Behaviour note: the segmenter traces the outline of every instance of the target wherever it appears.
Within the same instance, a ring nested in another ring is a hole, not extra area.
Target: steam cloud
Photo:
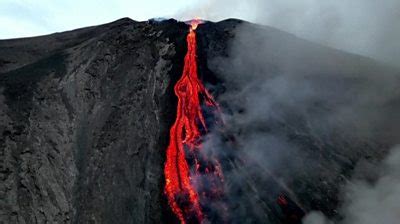
[[[362,180],[354,180],[348,184],[345,189],[345,203],[341,210],[344,219],[339,223],[348,224],[374,224],[378,223],[393,224],[398,223],[400,211],[400,206],[399,202],[400,198],[400,146],[396,146],[387,157],[383,163],[380,176],[378,180],[372,184]],[[321,212],[313,212],[304,218],[304,224],[328,224],[333,223],[326,218]]]
[[[234,17],[278,28],[295,34],[301,37],[336,48],[371,57],[396,65],[400,65],[400,26],[397,25],[400,20],[400,1],[396,0],[384,0],[380,1],[368,0],[355,0],[351,1],[341,0],[328,0],[324,1],[316,0],[302,0],[298,1],[290,0],[251,0],[247,1],[233,0],[207,0],[198,2],[197,6],[182,10],[177,16],[178,18],[189,19],[196,16],[215,21]]]
[[[326,200],[325,211],[333,210],[340,194],[332,194],[335,198],[324,198],[326,193],[342,189],[338,184],[345,184],[350,174],[342,175],[351,171],[355,164],[363,164],[378,163],[393,145],[399,144],[400,122],[398,115],[400,111],[399,71],[381,65],[372,60],[341,52],[300,39],[288,33],[271,28],[245,23],[235,30],[235,37],[228,45],[228,57],[208,57],[208,66],[226,84],[226,92],[217,99],[229,109],[225,116],[227,132],[235,137],[238,147],[248,160],[243,170],[232,170],[226,174],[232,185],[248,184],[254,194],[230,199],[240,205],[248,203],[252,207],[252,201],[265,201],[265,195],[277,196],[282,190],[307,211],[313,209],[312,200]],[[370,192],[371,201],[380,193],[365,187],[358,192],[354,189],[363,186],[362,182],[347,186],[347,192],[351,192],[354,202],[348,202],[343,214],[346,224],[357,219],[362,203],[357,199]],[[330,221],[319,213],[312,213],[305,219],[309,223],[329,223]],[[259,188],[262,177],[272,179],[279,184],[279,190],[268,185],[268,189]],[[251,183],[247,177],[259,173],[258,183]],[[264,213],[254,204],[254,213],[261,217]],[[233,213],[241,220],[249,209],[242,214],[238,210]],[[299,192],[310,201],[296,199]],[[391,217],[395,214],[389,208],[387,216]],[[379,178],[376,190],[383,190],[378,185],[383,180]],[[327,215],[337,217],[341,214],[332,213]],[[367,208],[366,213],[371,212],[372,207]],[[213,148],[224,148],[214,144]],[[375,170],[370,167],[369,171]]]

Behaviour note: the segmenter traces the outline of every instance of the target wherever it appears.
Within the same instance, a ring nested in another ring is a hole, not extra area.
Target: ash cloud
[[[247,1],[231,0],[209,0],[207,1],[199,1],[196,5],[181,11],[177,15],[178,18],[189,19],[197,16],[214,21],[233,17],[242,19],[257,23],[272,26],[290,32],[303,38],[336,48],[370,57],[395,65],[400,65],[400,26],[397,25],[400,20],[400,1],[396,0],[385,0],[381,1],[367,0],[356,0],[352,1],[338,0],[329,0],[325,1],[313,0],[302,0],[298,1],[288,0],[251,0]]]

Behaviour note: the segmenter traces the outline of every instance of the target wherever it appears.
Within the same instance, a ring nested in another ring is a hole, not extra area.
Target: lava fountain
[[[219,111],[218,105],[212,96],[204,86],[198,76],[197,55],[196,28],[202,22],[199,20],[192,20],[187,39],[187,53],[184,60],[184,69],[181,77],[174,87],[174,91],[178,99],[176,119],[170,130],[170,138],[169,145],[166,152],[166,161],[164,170],[165,180],[165,192],[170,207],[181,223],[200,223],[207,217],[203,210],[202,199],[212,196],[215,198],[221,195],[223,190],[223,178],[221,168],[216,158],[209,158],[200,152],[202,147],[202,138],[208,129],[203,112],[202,106],[207,107],[212,110]],[[194,183],[193,175],[197,174],[210,176],[213,178],[208,178],[206,183]],[[202,185],[207,185],[207,188],[197,187],[197,184]]]

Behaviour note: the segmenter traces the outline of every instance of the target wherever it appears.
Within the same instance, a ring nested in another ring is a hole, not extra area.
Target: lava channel
[[[181,223],[201,223],[207,218],[203,210],[204,206],[202,203],[206,197],[219,197],[223,190],[223,177],[221,167],[217,159],[213,158],[209,158],[200,152],[202,147],[202,137],[207,131],[207,126],[201,105],[204,105],[212,110],[219,111],[218,105],[212,96],[204,86],[198,76],[197,56],[196,53],[197,47],[195,30],[201,22],[200,20],[192,20],[187,39],[187,53],[184,60],[184,69],[181,77],[174,87],[174,91],[178,99],[176,120],[170,130],[170,138],[169,145],[166,152],[166,161],[164,170],[165,180],[165,192],[170,207]],[[194,181],[195,175],[207,175],[206,183]],[[197,187],[207,185],[207,187]]]

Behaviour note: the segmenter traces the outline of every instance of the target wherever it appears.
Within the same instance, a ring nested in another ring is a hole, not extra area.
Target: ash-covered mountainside
[[[0,175],[0,222],[7,223],[167,223],[176,222],[167,204],[163,191],[164,182],[163,169],[169,129],[175,118],[176,100],[172,89],[182,73],[188,25],[174,20],[138,22],[126,18],[108,24],[44,36],[0,41]],[[226,154],[223,164],[227,188],[228,214],[232,223],[296,223],[303,213],[319,209],[329,216],[339,218],[336,210],[340,204],[340,189],[359,167],[359,161],[378,162],[399,139],[400,113],[399,73],[372,60],[314,44],[281,31],[236,20],[228,20],[217,23],[206,22],[197,29],[199,72],[206,85],[216,96],[227,119],[223,139],[217,148]]]

